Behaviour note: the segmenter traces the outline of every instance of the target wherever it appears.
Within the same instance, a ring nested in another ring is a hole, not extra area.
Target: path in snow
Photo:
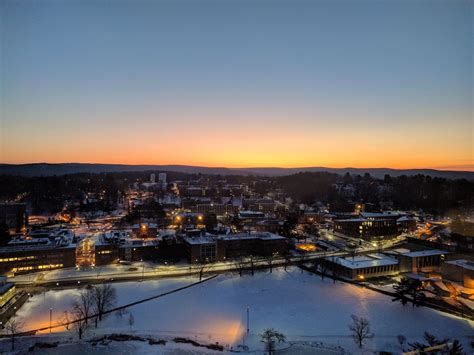
[[[455,337],[463,341],[467,351],[468,337],[474,335],[474,323],[427,308],[411,308],[391,301],[390,297],[353,285],[342,283],[333,284],[332,280],[321,281],[319,276],[300,272],[298,268],[290,268],[287,273],[280,267],[271,274],[267,271],[241,277],[229,274],[220,276],[206,283],[178,293],[131,307],[130,311],[136,319],[132,331],[143,334],[159,334],[163,336],[181,335],[206,342],[218,342],[232,346],[242,342],[246,331],[246,308],[250,308],[250,335],[246,340],[251,347],[259,347],[258,334],[269,326],[284,332],[290,340],[321,340],[350,349],[354,347],[347,328],[351,313],[368,318],[376,336],[370,346],[374,348],[398,351],[396,336],[400,334],[405,335],[409,341],[419,340],[425,330],[441,336]],[[49,325],[49,307],[53,308],[53,319],[58,320],[63,312],[68,309],[74,296],[78,294],[78,290],[69,289],[49,292],[32,297],[18,312],[17,316],[25,321],[27,330]],[[114,283],[118,296],[118,306],[174,289],[196,281],[196,278],[172,278],[142,282]],[[128,316],[120,317],[111,314],[92,333],[129,331]]]

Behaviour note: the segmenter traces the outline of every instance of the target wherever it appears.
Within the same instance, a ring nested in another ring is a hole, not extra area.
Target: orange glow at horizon
[[[149,165],[184,165],[237,168],[268,167],[299,168],[303,167],[358,168],[391,168],[400,169],[427,168],[474,171],[474,155],[471,132],[460,127],[454,126],[441,115],[434,116],[430,125],[414,122],[407,125],[387,122],[377,125],[370,124],[354,113],[352,121],[346,121],[344,115],[333,115],[323,112],[268,112],[256,108],[250,111],[238,111],[232,112],[210,111],[193,113],[176,111],[167,112],[173,119],[165,124],[153,121],[155,112],[146,113],[135,123],[126,117],[119,117],[98,119],[94,126],[82,125],[71,127],[59,123],[55,126],[34,124],[29,129],[10,127],[0,146],[0,162],[18,164],[46,162],[51,163],[87,163]],[[332,117],[331,121],[322,117]]]

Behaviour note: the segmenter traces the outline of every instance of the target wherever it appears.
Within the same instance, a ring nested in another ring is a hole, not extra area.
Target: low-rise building
[[[432,249],[428,250],[414,251],[402,253],[398,253],[397,257],[399,261],[400,265],[400,272],[410,272],[414,273],[423,272],[428,272],[435,271],[439,269],[445,256],[448,253],[445,251]]]
[[[441,269],[441,273],[443,277],[448,280],[457,282],[461,283],[464,287],[469,288],[474,288],[474,262],[464,259],[446,261],[442,264]]]
[[[2,307],[14,296],[15,292],[15,286],[12,282],[7,282],[7,278],[4,276],[0,276],[0,308]]]
[[[269,232],[263,232],[259,233],[241,233],[222,235],[203,235],[184,238],[184,244],[186,256],[191,263],[220,261],[245,256],[265,256],[277,254],[283,255],[287,253],[288,248],[286,238],[280,236]]]
[[[205,263],[209,262],[222,261],[225,259],[225,255],[224,246],[216,241],[218,237],[206,235],[208,236],[188,237],[184,238],[184,244],[185,252],[186,256],[190,263],[194,264],[197,263]]]
[[[398,260],[395,259],[383,254],[371,254],[352,257],[331,257],[325,258],[325,262],[329,264],[329,268],[334,271],[335,274],[352,280],[363,280],[369,278],[394,275],[398,274],[399,270],[399,265]]]
[[[64,247],[59,247],[50,244],[48,245],[22,246],[11,246],[0,248],[0,274],[17,273],[24,273],[68,267],[74,267],[76,264],[76,245],[71,245]]]

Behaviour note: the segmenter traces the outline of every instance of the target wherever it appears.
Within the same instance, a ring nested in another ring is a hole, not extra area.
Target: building
[[[233,258],[252,255],[257,256],[267,256],[275,254],[284,255],[286,254],[288,250],[287,239],[274,233],[262,232],[253,233],[247,232],[249,233],[241,233],[222,235],[218,237],[218,244],[222,246],[225,252],[225,258]]]
[[[72,245],[64,247],[59,247],[50,244],[48,245],[22,246],[11,246],[0,248],[0,272],[1,274],[34,272],[59,268],[72,267],[76,266],[76,246]]]
[[[182,212],[174,215],[172,220],[172,224],[177,226],[181,228],[200,228],[204,227],[203,222],[204,224],[204,215],[201,213],[186,212]]]
[[[100,243],[95,245],[94,251],[95,255],[95,265],[98,266],[110,264],[119,260],[119,244]]]
[[[218,261],[252,255],[254,256],[285,255],[288,249],[286,238],[280,236],[272,233],[264,232],[262,233],[243,233],[220,235],[202,235],[194,237],[188,237],[184,238],[184,245],[187,258],[191,263],[208,262]]]
[[[132,232],[135,237],[142,238],[156,238],[158,231],[158,227],[156,223],[152,223],[142,222],[144,223],[134,224],[132,227]]]
[[[7,282],[7,278],[4,276],[0,276],[0,308],[2,307],[14,296],[15,292],[15,286],[12,282]]]
[[[24,232],[28,226],[28,215],[26,211],[26,204],[22,203],[0,203],[0,225],[5,225],[10,235],[13,234]]]
[[[325,258],[325,262],[335,274],[352,280],[362,280],[370,278],[394,275],[398,274],[399,270],[399,265],[398,260],[383,254],[371,254],[352,257],[331,257]]]
[[[206,204],[197,204],[193,206],[190,208],[192,212],[204,214],[207,213],[213,213],[219,216],[227,215],[237,213],[239,208],[231,204],[213,203],[208,203]]]
[[[150,183],[152,183],[152,184],[156,183],[156,174],[152,173],[151,175],[150,173]]]
[[[223,248],[225,246],[217,244],[217,238],[214,236],[201,236],[197,237],[188,237],[184,238],[183,242],[186,256],[189,262],[193,264],[198,263],[202,263],[219,261],[223,261],[225,258],[225,252]]]
[[[158,177],[159,179],[159,183],[163,184],[167,184],[167,174],[165,173],[159,173]]]
[[[157,240],[131,239],[129,239],[126,244],[120,246],[118,252],[119,260],[132,261],[140,261],[151,260],[153,261],[159,259],[159,244]]]
[[[435,249],[431,250],[426,250],[406,252],[398,253],[397,257],[399,261],[400,267],[400,272],[407,272],[411,273],[428,272],[435,271],[439,269],[447,253],[446,251],[438,250]]]
[[[364,212],[360,212],[357,218],[334,219],[334,231],[348,236],[366,239],[376,239],[380,237],[388,237],[397,235],[399,232],[399,225],[396,221],[402,216],[398,213],[386,212],[380,213]]]
[[[441,273],[443,277],[448,280],[457,282],[461,283],[465,287],[474,289],[474,262],[465,259],[456,260],[446,261],[442,264],[441,269]]]

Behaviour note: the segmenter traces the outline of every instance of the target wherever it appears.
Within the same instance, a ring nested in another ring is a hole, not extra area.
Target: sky
[[[472,32],[473,3],[465,0],[138,0],[0,0],[0,163],[70,162],[141,164],[175,164],[238,167],[353,167],[432,168],[474,171]]]

